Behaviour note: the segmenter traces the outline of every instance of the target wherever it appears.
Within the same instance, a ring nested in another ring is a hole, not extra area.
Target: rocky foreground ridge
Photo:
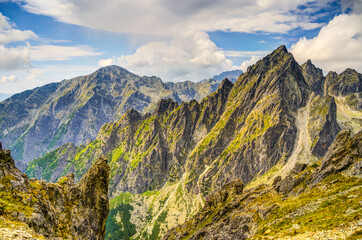
[[[10,154],[10,150],[3,150],[0,142],[0,239],[85,239],[96,240],[103,239],[105,234],[105,224],[108,214],[109,203],[107,194],[109,182],[109,167],[105,158],[99,158],[78,183],[74,183],[74,175],[70,174],[61,178],[57,183],[50,183],[29,178],[15,167],[14,161]]]
[[[194,215],[205,205],[206,197],[211,192],[236,179],[240,179],[251,188],[263,183],[272,184],[273,177],[278,175],[284,178],[299,164],[313,165],[323,158],[338,133],[343,129],[348,129],[355,134],[362,128],[362,113],[358,106],[361,99],[360,87],[362,80],[361,74],[351,70],[324,77],[321,70],[308,61],[300,66],[283,45],[282,46],[249,68],[234,84],[225,78],[216,91],[202,100],[178,103],[169,98],[159,101],[153,113],[143,114],[133,109],[126,112],[119,120],[103,125],[94,141],[90,141],[81,145],[67,144],[30,163],[26,171],[30,176],[54,181],[71,172],[75,172],[75,179],[80,179],[96,158],[102,155],[106,156],[110,165],[110,212],[107,221],[106,239],[158,239],[164,235],[169,228],[184,222]]]
[[[362,131],[351,137],[350,130],[344,130],[338,134],[335,140],[323,159],[314,165],[297,164],[286,177],[276,176],[272,185],[259,185],[258,187],[245,189],[241,180],[235,180],[221,187],[219,191],[214,192],[207,197],[204,208],[192,218],[183,224],[168,231],[164,236],[165,240],[198,239],[287,239],[362,239],[362,209],[361,205],[362,195]]]

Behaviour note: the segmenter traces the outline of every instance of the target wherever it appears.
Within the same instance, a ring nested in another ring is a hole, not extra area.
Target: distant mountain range
[[[230,71],[227,71],[222,73],[213,77],[211,78],[217,80],[217,81],[221,81],[226,78],[232,82],[234,83],[240,76],[241,74],[242,76],[243,72],[242,70],[234,70]]]
[[[174,83],[170,82],[164,83],[159,77],[141,77],[118,66],[109,66],[100,69],[91,74],[53,83],[17,94],[0,103],[0,140],[7,148],[11,149],[18,167],[24,169],[25,163],[66,143],[73,143],[78,145],[90,139],[95,139],[100,128],[103,124],[119,119],[128,109],[132,108],[142,113],[148,112],[154,109],[159,99],[170,98],[179,103],[193,99],[200,100],[216,90],[220,83],[219,80],[210,79],[196,83],[188,81]],[[236,76],[234,72],[223,74],[227,76]]]
[[[106,234],[106,239],[153,239],[159,239],[169,230],[174,227],[166,236],[175,239],[197,239],[210,233],[218,234],[221,228],[227,239],[233,239],[234,233],[242,239],[267,231],[269,226],[287,235],[279,224],[281,220],[289,225],[288,214],[307,211],[309,205],[298,205],[298,211],[287,207],[294,203],[291,197],[300,194],[310,194],[311,202],[323,201],[324,194],[318,195],[310,189],[318,184],[325,184],[317,190],[325,192],[337,177],[351,192],[358,182],[358,155],[360,134],[353,138],[349,137],[362,129],[362,75],[351,68],[339,74],[332,72],[323,77],[322,71],[309,61],[300,66],[283,45],[249,68],[234,84],[225,78],[219,85],[217,90],[199,101],[180,102],[176,96],[186,96],[172,85],[172,91],[158,90],[152,87],[157,81],[161,87],[163,82],[142,78],[138,92],[156,92],[170,98],[159,100],[151,113],[140,112],[148,106],[140,97],[128,104],[136,107],[127,111],[117,119],[101,127],[93,141],[85,141],[79,145],[68,143],[29,163],[26,172],[29,176],[55,182],[64,175],[74,173],[76,180],[81,178],[99,156],[106,156],[110,166],[110,179],[109,194],[111,198]],[[94,122],[111,114],[104,102],[112,100],[114,86],[99,92],[96,86],[101,89],[105,88],[102,83],[112,80],[115,76],[113,67],[100,70],[89,76],[78,78],[83,79],[77,88],[79,93],[70,106],[81,99],[80,109],[90,103],[89,107],[79,111],[72,117],[77,120],[67,126],[79,135],[89,131],[90,126],[77,119],[89,119]],[[328,226],[328,219],[334,218],[333,212],[325,212],[329,214],[314,226],[312,222],[308,231],[320,230],[322,226]],[[282,216],[276,212],[269,225],[263,225],[270,213],[279,207],[283,209]],[[243,185],[259,188],[245,192],[244,197],[236,197],[244,192]],[[328,150],[343,128],[342,132],[332,151]],[[90,101],[96,92],[106,97],[96,97],[97,101]],[[300,219],[306,225],[317,218]],[[355,215],[336,222],[340,226]],[[57,109],[59,102],[55,101],[48,109]],[[244,206],[251,211],[246,213],[237,207]],[[267,188],[263,184],[273,185],[277,191]],[[347,178],[340,175],[340,171],[345,171]],[[195,221],[187,221],[192,216],[196,216]],[[90,92],[83,91],[93,85]],[[55,121],[50,118],[47,124]]]

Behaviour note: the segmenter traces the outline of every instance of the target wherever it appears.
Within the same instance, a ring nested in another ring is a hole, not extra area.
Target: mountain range
[[[30,148],[37,149],[41,143],[50,152],[29,162],[24,172],[30,177],[59,183],[66,175],[80,183],[101,157],[109,166],[109,182],[108,195],[110,202],[105,235],[106,239],[207,239],[225,239],[270,238],[287,239],[291,237],[316,239],[333,237],[357,239],[360,233],[360,192],[362,171],[361,164],[362,152],[361,139],[362,119],[362,75],[351,68],[341,73],[330,72],[325,76],[310,60],[300,66],[284,45],[280,47],[250,67],[235,82],[225,79],[221,82],[210,80],[197,83],[164,83],[156,77],[140,77],[116,66],[103,68],[92,74],[30,91],[26,102],[19,98],[17,104],[10,104],[17,99],[17,94],[0,104],[2,115],[0,127],[9,139],[17,133]],[[217,82],[216,90],[201,99],[189,91],[206,82],[209,90],[213,81]],[[41,127],[45,123],[44,129],[52,129],[49,125],[64,126],[72,131],[53,136],[49,132],[50,140],[43,144],[47,136],[42,136]],[[32,112],[19,108],[26,104],[40,110],[32,124],[24,122]],[[133,91],[135,97],[128,103],[125,93]],[[78,137],[77,144],[73,136],[81,136],[93,133],[94,138]],[[99,132],[85,121],[99,124]],[[58,115],[60,120],[69,122],[55,125]],[[29,141],[31,136],[44,140]],[[18,150],[14,147],[13,155],[18,156]],[[70,94],[62,98],[58,92]],[[62,120],[72,112],[74,116]]]
[[[118,120],[128,109],[132,108],[143,113],[153,110],[158,100],[162,98],[170,98],[179,103],[193,99],[199,100],[216,90],[219,84],[219,80],[209,79],[197,83],[188,81],[175,83],[170,82],[165,83],[158,77],[141,77],[117,66],[109,66],[100,69],[91,74],[50,84],[20,93],[0,102],[0,140],[7,148],[11,149],[17,166],[24,170],[26,163],[66,143],[73,143],[79,145],[89,139],[94,140],[101,126],[107,122]],[[233,76],[241,71],[225,72],[225,76]]]
[[[205,203],[205,199],[211,192],[236,179],[241,179],[243,183],[251,185],[265,181],[269,184],[275,173],[285,178],[296,164],[315,164],[326,152],[340,130],[348,128],[355,135],[361,128],[362,115],[361,108],[361,75],[350,68],[340,74],[330,72],[324,77],[321,70],[317,68],[309,61],[300,66],[283,45],[249,68],[234,84],[227,79],[223,80],[216,91],[200,101],[192,100],[181,104],[171,98],[160,100],[152,113],[142,114],[134,109],[128,110],[119,120],[103,125],[94,141],[90,141],[78,146],[73,144],[66,144],[44,156],[29,163],[26,173],[32,177],[54,181],[73,171],[76,179],[80,179],[97,157],[104,155],[108,159],[111,170],[109,194],[111,198],[110,216],[107,221],[107,239],[115,239],[133,235],[133,239],[157,238],[163,235],[167,229],[185,221],[199,211]],[[117,220],[117,215],[133,216],[129,219],[123,218]]]
[[[226,78],[230,81],[234,83],[243,73],[243,71],[241,70],[230,70],[232,71],[228,71],[218,74],[220,75],[216,75],[211,78],[212,79],[219,81],[221,81]]]

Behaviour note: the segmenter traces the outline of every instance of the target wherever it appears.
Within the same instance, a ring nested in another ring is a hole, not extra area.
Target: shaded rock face
[[[272,186],[262,185],[252,189],[243,190],[242,183],[232,182],[225,185],[219,190],[210,194],[206,201],[203,209],[195,216],[186,222],[171,229],[164,235],[163,239],[242,239],[263,238],[267,237],[281,239],[285,237],[289,238],[291,234],[299,238],[311,237],[316,239],[321,237],[319,231],[327,232],[331,230],[336,237],[345,238],[352,236],[358,236],[358,230],[356,226],[358,219],[358,211],[351,210],[345,213],[350,204],[359,203],[358,194],[362,183],[361,179],[362,175],[360,160],[362,156],[362,131],[352,137],[347,129],[339,133],[323,159],[321,165],[314,169],[304,164],[297,164],[291,173],[283,179],[279,176],[274,179]],[[336,212],[330,210],[333,206],[341,210],[347,218],[336,219],[334,224],[341,223],[349,225],[344,229],[339,229],[332,225],[327,229],[320,226],[335,217]],[[349,199],[357,198],[347,204],[338,196],[342,194],[348,195]],[[311,225],[311,221],[317,220],[313,216],[319,216],[323,214],[324,218],[319,222]],[[302,229],[301,225],[309,223],[308,229]],[[346,231],[351,225],[354,230]],[[309,235],[302,234],[309,231]]]
[[[215,91],[220,81],[212,80],[196,83],[191,82],[179,83],[165,83],[158,77],[141,77],[117,66],[107,66],[91,74],[47,85],[17,94],[0,103],[0,139],[7,148],[11,149],[15,160],[24,161],[17,165],[23,169],[26,163],[66,143],[81,144],[89,139],[94,140],[103,124],[120,119],[121,115],[131,108],[141,112],[146,112],[153,109],[156,102],[163,98],[170,98],[179,103],[193,99],[200,99]]]
[[[311,60],[308,60],[307,62],[300,66],[303,70],[303,74],[306,81],[310,89],[316,93],[320,95],[324,94],[323,93],[324,83],[324,78],[323,74],[322,69],[317,68],[312,64]]]
[[[0,200],[0,215],[4,220],[5,226],[7,221],[17,222],[48,238],[94,239],[94,240],[103,239],[105,232],[105,224],[108,214],[108,187],[109,167],[106,159],[101,158],[94,164],[77,184],[74,183],[74,175],[72,174],[63,177],[56,183],[48,183],[29,178],[15,167],[14,161],[10,154],[10,150],[4,150],[0,148]]]
[[[341,129],[337,122],[337,108],[336,103],[334,97],[328,96],[323,97],[318,95],[312,95],[310,102],[309,112],[308,133],[310,138],[311,144],[310,149],[313,155],[317,157],[322,157],[326,152],[338,133]]]

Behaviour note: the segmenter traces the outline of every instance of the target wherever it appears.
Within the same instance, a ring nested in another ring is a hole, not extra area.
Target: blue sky
[[[165,81],[201,80],[227,70],[246,68],[282,44],[286,45],[300,63],[310,59],[326,73],[331,70],[340,72],[348,66],[361,71],[362,57],[359,53],[362,46],[361,12],[362,8],[361,0],[345,0],[341,1],[271,0],[201,0],[197,1],[155,0],[139,2],[128,0],[123,1],[115,0],[100,1],[92,0],[35,0],[15,1],[0,0],[0,79],[0,93],[14,93],[71,77],[90,73],[100,67],[112,64],[117,64],[139,75],[152,75],[159,76]]]

